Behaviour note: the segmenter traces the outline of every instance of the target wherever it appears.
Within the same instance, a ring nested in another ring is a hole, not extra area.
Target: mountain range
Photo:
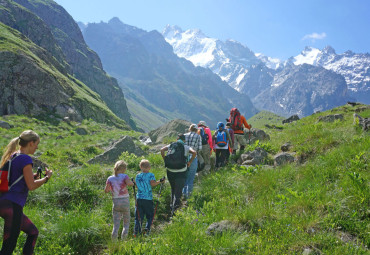
[[[232,87],[240,92],[248,95],[259,110],[268,110],[286,116],[292,114],[298,114],[303,117],[320,110],[326,110],[344,103],[348,100],[359,101],[365,103],[370,103],[370,58],[369,54],[356,54],[349,51],[342,54],[336,54],[334,49],[329,46],[322,50],[308,47],[299,55],[284,61],[253,52],[247,47],[233,40],[222,41],[214,38],[209,38],[198,29],[190,29],[184,32],[180,27],[167,25],[161,33],[173,47],[176,54],[189,60],[195,65],[208,68],[218,75]],[[331,92],[324,97],[323,93],[330,91]],[[306,66],[309,65],[316,67],[316,68]],[[317,100],[319,94],[321,99]],[[289,92],[294,90],[296,93]]]
[[[238,107],[247,118],[252,116],[257,112],[247,95],[240,93],[232,88],[217,75],[205,68],[195,66],[189,61],[174,54],[172,47],[159,32],[155,31],[148,32],[139,28],[122,23],[118,18],[114,18],[107,22],[80,24],[83,35],[89,47],[98,53],[102,60],[103,65],[109,74],[117,78],[121,87],[125,93],[131,114],[146,131],[159,126],[172,119],[180,118],[197,123],[200,119],[206,121],[213,129],[218,121],[223,121],[229,114],[229,110],[234,107]]]

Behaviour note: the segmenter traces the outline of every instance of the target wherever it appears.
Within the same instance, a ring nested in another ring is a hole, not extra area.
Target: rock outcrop
[[[336,120],[343,120],[343,118],[344,118],[342,114],[336,114],[332,115],[321,116],[318,118],[318,122],[334,122]]]
[[[279,166],[284,164],[291,163],[295,161],[295,157],[291,154],[290,153],[282,152],[283,153],[278,153],[278,154],[274,156],[274,164],[275,166]]]
[[[247,165],[245,166],[254,165],[259,165],[264,164],[268,155],[268,153],[263,149],[259,147],[257,147],[254,151],[245,153],[241,155],[239,159],[238,158],[238,163],[241,165]]]
[[[251,130],[246,130],[245,137],[248,142],[252,144],[258,140],[261,141],[270,140],[270,136],[263,130],[255,128],[251,128]]]
[[[138,156],[143,156],[144,154],[140,147],[136,146],[131,136],[125,136],[124,137],[116,142],[102,154],[98,155],[92,159],[91,159],[86,163],[91,164],[102,163],[111,164],[115,162],[123,152],[128,152],[134,154]]]
[[[0,121],[0,127],[6,129],[10,129],[12,126],[8,123],[4,121]]]
[[[173,120],[166,124],[152,131],[148,134],[153,143],[162,143],[165,138],[176,139],[178,134],[188,132],[189,127],[192,123],[188,121],[184,120],[176,119],[177,120]]]
[[[364,118],[359,115],[355,113],[354,116],[354,120],[355,122],[357,117],[358,119],[359,125],[361,126],[363,131],[367,131],[370,130],[370,118]]]
[[[290,122],[296,121],[300,119],[298,115],[296,114],[294,115],[293,115],[286,119],[282,121],[282,124],[288,123],[292,123]]]

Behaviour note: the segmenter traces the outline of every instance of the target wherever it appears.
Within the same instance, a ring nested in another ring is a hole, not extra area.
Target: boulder
[[[220,235],[228,231],[239,232],[243,231],[243,227],[239,224],[228,220],[224,220],[220,222],[216,222],[212,223],[207,229],[206,232],[207,235]]]
[[[139,138],[140,142],[144,144],[144,145],[148,145],[152,144],[152,139],[151,141],[150,137],[146,136],[140,136]]]
[[[289,123],[294,122],[292,121],[296,121],[300,119],[298,115],[296,114],[294,115],[293,115],[290,117],[282,121],[282,124]]]
[[[240,159],[238,161],[239,164],[242,165],[259,165],[263,164],[268,155],[268,154],[263,148],[257,147],[254,151],[245,153],[241,155]]]
[[[359,124],[362,128],[363,131],[368,131],[370,128],[370,118],[364,118],[359,115],[355,113],[354,116],[354,121],[356,124],[356,118],[358,118],[359,122]]]
[[[366,110],[370,109],[370,105],[365,106],[359,107],[354,111],[358,113],[361,112],[362,112]]]
[[[310,248],[305,248],[302,253],[302,255],[308,255],[313,254],[313,250]]]
[[[87,135],[88,133],[88,131],[84,128],[80,127],[76,129],[75,132],[79,135]]]
[[[179,133],[186,133],[189,128],[189,127],[192,123],[188,121],[185,120],[175,119],[164,125],[152,131],[150,131],[148,135],[153,143],[162,143],[165,137],[166,138],[176,138]]]
[[[288,163],[290,163],[295,161],[295,157],[289,153],[283,152],[276,155],[275,154],[274,161],[274,165],[277,166],[282,165]]]
[[[134,142],[133,141],[132,137],[128,136],[125,136],[116,142],[102,154],[98,155],[92,159],[90,159],[87,163],[91,164],[100,163],[105,163],[114,164],[121,154],[126,151],[130,153],[134,154],[138,156],[143,156],[144,154],[140,147],[136,146]]]
[[[284,152],[289,151],[292,146],[290,142],[288,142],[286,143],[281,146],[281,150]]]
[[[247,130],[245,131],[245,135],[247,142],[252,144],[253,143],[257,141],[257,140],[262,141],[266,140],[270,140],[270,136],[263,130],[254,128],[251,128],[250,133],[250,142],[249,139],[249,130]]]
[[[342,114],[336,114],[332,115],[320,116],[317,121],[318,122],[334,122],[336,120],[343,120],[344,118]]]
[[[0,127],[6,129],[10,129],[12,126],[8,123],[4,121],[0,121]]]

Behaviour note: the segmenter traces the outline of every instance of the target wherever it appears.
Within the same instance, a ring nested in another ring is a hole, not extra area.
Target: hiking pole
[[[164,177],[160,179],[161,185],[160,184],[160,189],[158,195],[159,196],[157,201],[156,204],[153,217],[151,224],[151,225],[153,224],[157,209],[159,203],[159,199],[161,196],[162,186],[163,188],[165,177]]]
[[[251,129],[249,129],[249,145],[250,145],[251,131]]]
[[[141,223],[141,220],[139,210],[137,202],[136,194],[136,190],[135,189],[136,184],[135,182],[133,187],[135,202],[135,206],[138,218],[139,224],[139,230],[141,234],[142,221]],[[134,182],[133,180],[135,179],[132,178],[131,180]],[[134,231],[135,233],[135,230]]]
[[[40,180],[42,177],[42,169],[40,165],[37,170],[37,178],[38,176]]]

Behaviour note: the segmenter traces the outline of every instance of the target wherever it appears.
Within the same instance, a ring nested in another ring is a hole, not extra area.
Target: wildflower
[[[258,232],[262,231],[260,230],[262,229],[258,229]]]

